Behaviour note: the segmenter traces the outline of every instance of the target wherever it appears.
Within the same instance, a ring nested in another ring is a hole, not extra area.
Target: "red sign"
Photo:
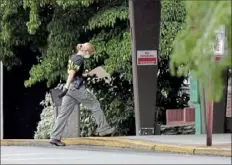
[[[150,50],[146,51],[137,51],[137,65],[157,65],[157,51],[155,50]]]

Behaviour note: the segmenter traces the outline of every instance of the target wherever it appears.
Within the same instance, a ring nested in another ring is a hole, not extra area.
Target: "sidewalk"
[[[123,137],[121,138],[126,138],[134,140],[139,140],[156,143],[165,144],[182,145],[186,145],[186,146],[190,145],[199,146],[206,146],[206,135],[160,135],[156,136],[135,136]],[[213,146],[226,146],[230,148],[231,148],[232,134],[213,134],[212,139]]]
[[[77,138],[63,139],[68,145],[82,145],[99,146],[103,146],[123,148],[127,148],[143,150],[147,150],[159,152],[169,152],[185,154],[209,155],[220,156],[225,156],[230,157],[232,156],[231,151],[231,134],[214,134],[212,140],[213,138],[213,143],[212,147],[206,147],[206,135],[165,135],[143,136],[135,136],[113,137],[95,137]],[[29,139],[31,140],[23,139],[5,139],[0,141],[2,146],[17,145],[23,146],[26,145],[49,145],[48,140],[39,140]]]

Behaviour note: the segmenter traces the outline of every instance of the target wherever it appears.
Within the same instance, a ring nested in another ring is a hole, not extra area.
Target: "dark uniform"
[[[106,119],[102,110],[99,102],[93,94],[86,90],[86,89],[83,83],[83,79],[82,75],[84,71],[84,60],[82,56],[78,55],[75,54],[70,57],[68,64],[68,70],[72,70],[76,71],[75,75],[71,83],[67,93],[63,98],[62,101],[60,113],[59,113],[57,118],[53,129],[51,135],[51,139],[55,139],[60,140],[66,124],[68,118],[74,109],[75,105],[78,104],[83,104],[87,109],[91,110],[94,117],[98,126],[98,132],[100,136],[104,136],[112,133],[116,130],[115,129],[110,127],[106,120]]]

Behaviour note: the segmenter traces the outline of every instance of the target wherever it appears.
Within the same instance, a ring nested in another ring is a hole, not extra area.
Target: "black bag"
[[[50,90],[52,101],[55,107],[56,106],[61,106],[62,100],[63,99],[58,97],[58,96],[63,90],[63,85],[58,85],[58,86]]]

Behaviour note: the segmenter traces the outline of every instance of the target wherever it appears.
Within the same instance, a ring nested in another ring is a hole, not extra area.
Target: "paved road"
[[[95,147],[83,147],[71,146],[62,148],[60,147],[32,147],[26,146],[22,147],[18,146],[1,146],[1,164],[63,164],[123,164],[183,164],[231,164],[231,158],[225,157],[217,157],[201,156],[187,155],[183,155],[164,153],[145,152],[139,151],[114,149]]]

